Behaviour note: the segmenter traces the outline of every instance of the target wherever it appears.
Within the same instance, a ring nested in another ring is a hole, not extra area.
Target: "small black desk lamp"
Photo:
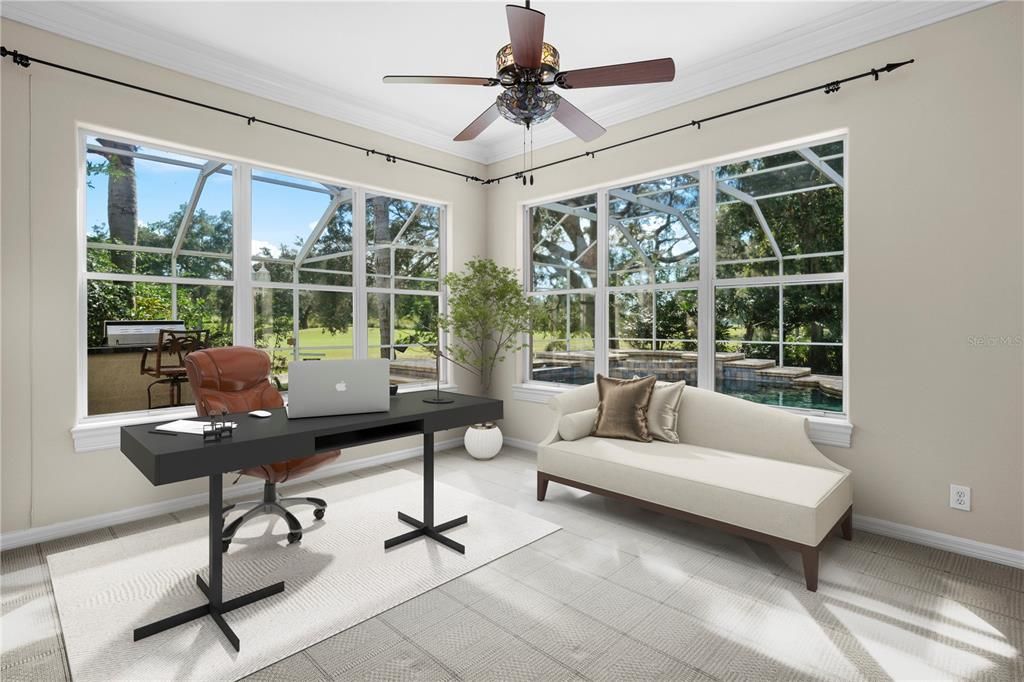
[[[436,381],[435,396],[423,399],[423,402],[430,404],[449,404],[454,402],[454,400],[442,396],[440,389],[440,361],[442,358],[472,373],[480,375],[475,369],[458,362],[441,352],[439,346],[435,348],[423,344],[419,342],[414,342],[411,344],[403,344],[395,347],[398,352],[404,352],[408,349],[410,345],[416,345],[423,348],[435,356],[435,373]]]

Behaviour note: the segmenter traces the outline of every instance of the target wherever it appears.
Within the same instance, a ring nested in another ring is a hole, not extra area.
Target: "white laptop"
[[[365,359],[361,360],[341,360],[297,361],[289,363],[287,414],[289,418],[314,417],[388,411],[390,406],[389,383],[389,359]]]

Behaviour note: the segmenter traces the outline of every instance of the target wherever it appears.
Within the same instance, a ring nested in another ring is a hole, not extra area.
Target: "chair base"
[[[239,528],[248,521],[259,516],[271,514],[276,515],[284,519],[288,525],[289,531],[287,538],[290,545],[302,539],[302,526],[298,520],[286,507],[297,504],[306,504],[314,506],[314,519],[321,520],[325,515],[327,504],[323,499],[312,497],[292,497],[282,498],[278,496],[275,483],[265,482],[262,500],[253,500],[225,506],[222,511],[225,522],[228,514],[239,507],[252,507],[229,524],[225,524],[222,534],[222,551],[226,552]]]

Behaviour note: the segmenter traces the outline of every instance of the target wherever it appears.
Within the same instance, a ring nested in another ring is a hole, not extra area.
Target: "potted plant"
[[[468,261],[461,273],[449,273],[443,280],[449,291],[447,315],[441,317],[439,326],[449,332],[449,343],[445,349],[452,360],[479,375],[483,392],[488,392],[492,384],[494,369],[511,353],[515,353],[524,347],[523,336],[530,330],[534,314],[534,306],[524,292],[515,270],[497,265],[492,259],[481,258]],[[502,444],[501,430],[493,423],[477,424],[466,431],[465,444],[467,451],[476,459],[490,459],[496,455]]]

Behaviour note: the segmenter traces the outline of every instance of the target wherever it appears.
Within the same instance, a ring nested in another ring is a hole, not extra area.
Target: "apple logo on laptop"
[[[347,390],[347,385],[345,381],[341,381],[335,385],[335,389],[339,392],[343,392]]]

